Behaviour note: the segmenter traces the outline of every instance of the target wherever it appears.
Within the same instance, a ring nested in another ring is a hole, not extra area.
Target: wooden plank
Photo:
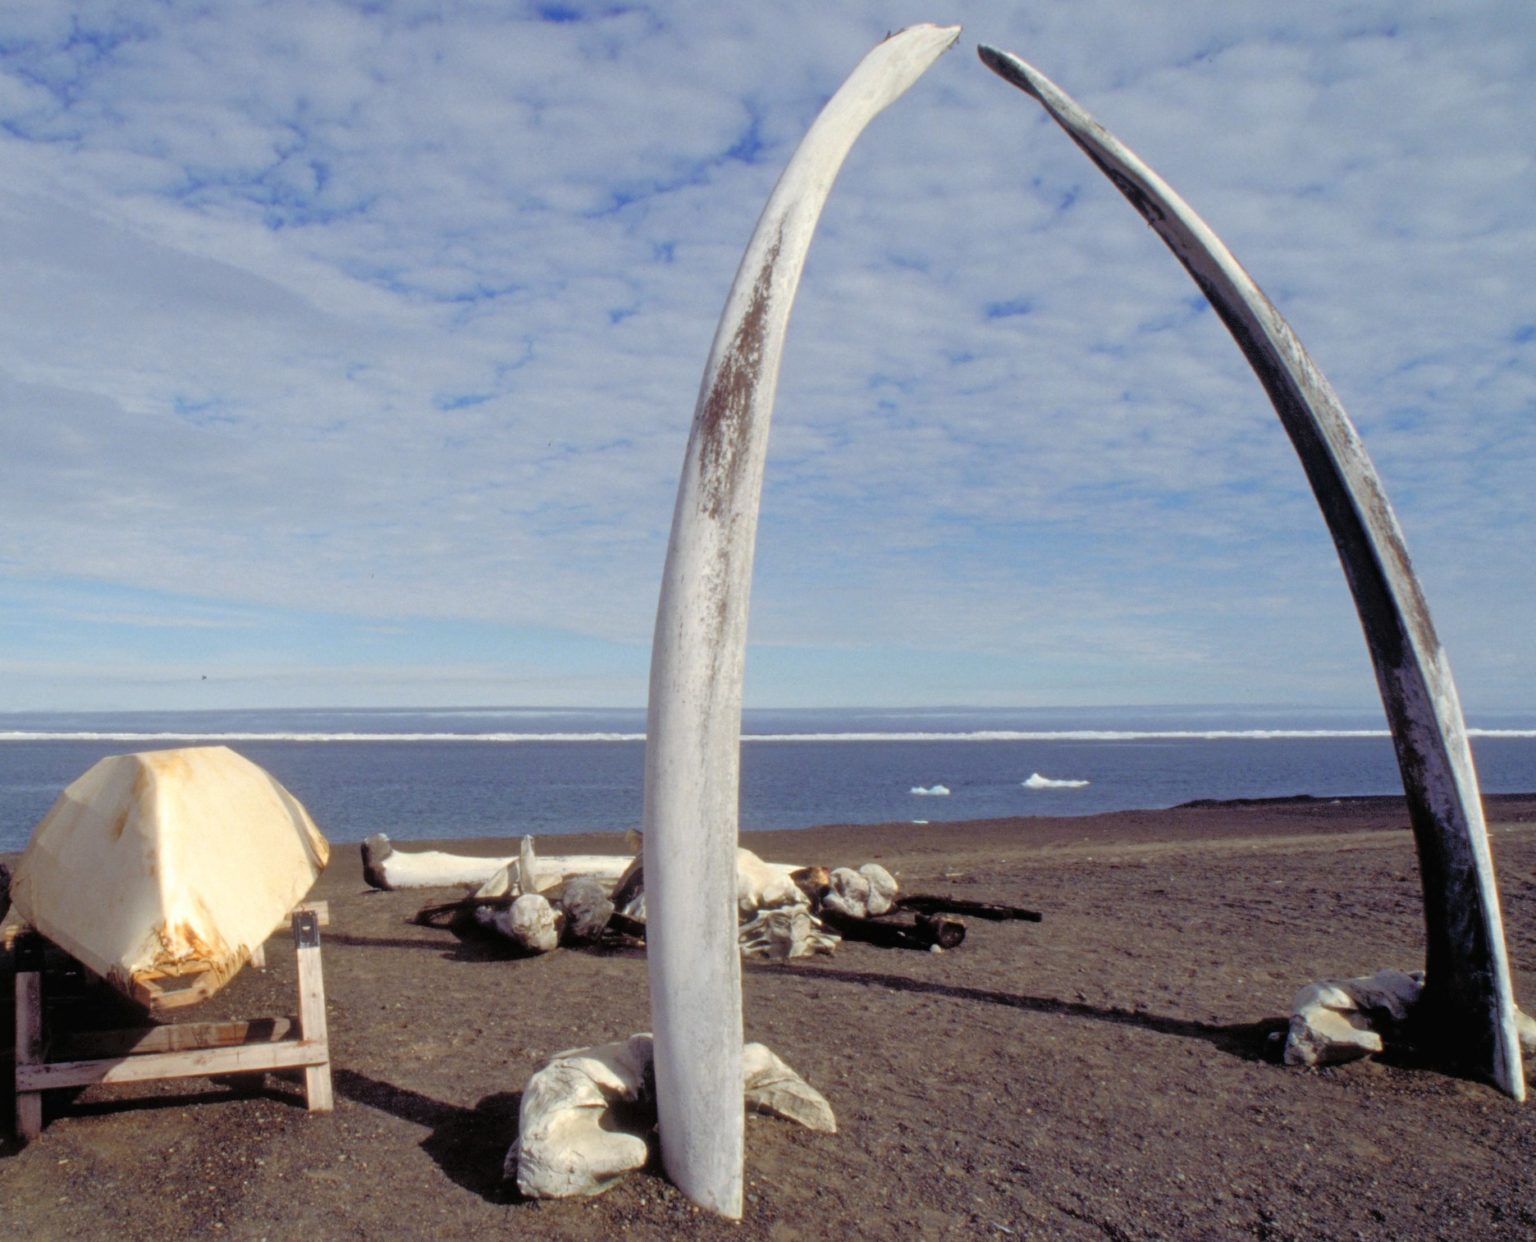
[[[59,1060],[115,1059],[128,1056],[264,1043],[301,1037],[297,1017],[275,1017],[260,1019],[197,1023],[183,1023],[141,1028],[77,1032],[56,1038],[51,1050]]]
[[[220,988],[221,982],[217,976],[202,969],[197,974],[169,975],[138,975],[131,982],[132,997],[153,1014],[191,1006],[208,999]],[[167,982],[176,985],[168,987]]]
[[[309,1111],[329,1112],[334,1106],[328,1048],[328,1037],[320,947],[318,911],[300,908],[294,912],[293,929],[296,944],[300,1031],[305,1041],[319,1046],[325,1053],[323,1060],[305,1069],[305,1091]]]
[[[303,1039],[271,1044],[259,1044],[236,1047],[159,1053],[114,1059],[18,1064],[16,1077],[18,1102],[23,1093],[104,1083],[137,1082],[302,1068],[328,1063],[328,1047]]]
[[[35,1090],[24,1090],[22,1076],[42,1061],[41,977],[37,970],[19,970],[15,978],[15,1068],[16,1072],[15,1109],[17,1134],[24,1142],[38,1137],[42,1129],[42,1100]]]
[[[25,1141],[38,1137],[42,1128],[41,1091],[99,1084],[152,1081],[293,1069],[304,1069],[307,1107],[312,1111],[329,1111],[334,1107],[318,929],[329,922],[327,902],[296,906],[291,921],[297,949],[299,1016],[173,1024],[123,1030],[78,1032],[62,1037],[59,1049],[66,1059],[45,1062],[41,996],[45,942],[39,936],[19,937],[16,985],[16,1115],[18,1135]],[[195,986],[161,996],[159,1005],[186,1003],[201,990]]]

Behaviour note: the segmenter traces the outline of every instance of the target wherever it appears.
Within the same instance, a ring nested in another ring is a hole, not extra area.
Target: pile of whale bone
[[[527,1082],[520,1105],[518,1137],[505,1156],[503,1175],[529,1198],[564,1198],[593,1195],[609,1188],[626,1173],[643,1168],[651,1158],[650,1139],[655,1129],[656,1111],[652,1035],[640,1032],[626,1040],[556,1053]],[[818,1133],[836,1133],[835,1117],[828,1100],[764,1045],[750,1042],[743,1047],[743,1095],[748,1109],[790,1120]]]
[[[1413,1026],[1423,999],[1426,972],[1385,969],[1369,976],[1326,979],[1303,986],[1294,996],[1288,1030],[1271,1038],[1283,1040],[1283,1062],[1289,1066],[1313,1067],[1340,1064],[1413,1043]],[[1536,1020],[1517,1007],[1514,1012],[1514,1025],[1523,1056],[1536,1056]]]
[[[537,855],[532,837],[524,836],[517,856],[488,857],[395,850],[384,834],[375,834],[361,846],[366,881],[381,890],[454,886],[473,888],[467,897],[422,907],[414,922],[476,929],[505,938],[523,955],[542,954],[560,946],[594,945],[606,935],[644,939],[646,918],[644,876],[641,855]],[[1011,907],[932,896],[902,896],[895,878],[878,863],[832,868],[765,861],[749,849],[738,848],[736,897],[739,948],[743,957],[781,960],[831,952],[842,938],[939,952],[962,943],[966,929],[957,912],[986,918],[1040,921],[1039,913]]]

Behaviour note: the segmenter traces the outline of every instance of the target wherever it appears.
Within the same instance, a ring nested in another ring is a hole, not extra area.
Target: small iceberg
[[[1085,779],[1053,779],[1036,772],[1020,784],[1024,787],[1031,789],[1047,789],[1078,788],[1087,787],[1091,783]]]
[[[911,788],[910,793],[917,796],[949,796],[951,790],[942,784],[936,784],[930,787],[917,786]]]

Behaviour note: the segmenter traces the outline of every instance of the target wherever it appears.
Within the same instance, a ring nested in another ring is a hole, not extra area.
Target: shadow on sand
[[[792,966],[764,965],[760,969],[919,994],[940,996],[965,1002],[998,1005],[1031,1012],[1134,1027],[1160,1034],[1205,1041],[1220,1051],[1246,1061],[1274,1063],[1278,1058],[1270,1039],[1272,1033],[1285,1031],[1289,1022],[1283,1017],[1248,1023],[1222,1025],[1172,1017],[1143,1011],[1099,1006],[1065,1000],[929,982],[898,975],[864,973],[796,963]]]
[[[517,1133],[522,1092],[502,1092],[486,1096],[469,1109],[443,1102],[352,1070],[340,1069],[333,1074],[336,1093],[352,1101],[431,1130],[420,1146],[452,1181],[492,1204],[517,1204],[525,1201],[512,1181],[503,1181],[502,1170],[508,1149]]]

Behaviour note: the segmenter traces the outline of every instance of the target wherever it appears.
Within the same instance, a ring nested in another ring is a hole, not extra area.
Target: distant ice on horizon
[[[1036,772],[1021,783],[1024,788],[1035,789],[1083,788],[1089,785],[1090,781],[1086,779],[1053,779]]]
[[[949,796],[951,790],[942,784],[936,784],[930,787],[917,786],[911,788],[910,793],[917,796]]]

